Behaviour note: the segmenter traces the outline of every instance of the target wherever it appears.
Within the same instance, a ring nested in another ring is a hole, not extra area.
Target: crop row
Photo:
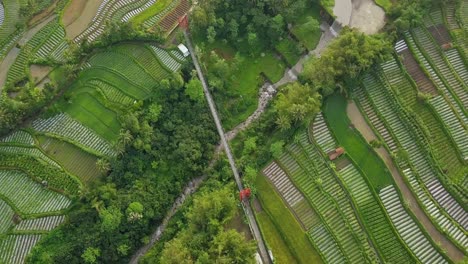
[[[120,73],[141,87],[145,88],[147,92],[151,92],[151,88],[156,84],[154,83],[161,80],[155,78],[145,71],[145,69],[132,59],[128,56],[121,53],[115,52],[101,52],[92,57],[89,61],[92,67],[105,67],[111,71]]]
[[[105,29],[107,22],[112,20],[112,19],[120,9],[123,13],[118,16],[118,21],[128,12],[132,10],[135,7],[131,4],[137,3],[141,3],[142,6],[141,0],[114,0],[116,1],[104,0],[101,4],[89,27],[73,40],[77,43],[84,39],[86,39],[91,42],[93,41],[103,33]]]
[[[3,1],[0,4],[2,7],[4,16],[3,21],[0,27],[0,58],[3,58],[7,52],[20,37],[21,35],[21,29],[17,29],[16,26],[17,22],[20,22],[21,19],[19,15],[20,4],[19,1]]]
[[[51,212],[65,209],[72,203],[69,199],[62,195],[46,189],[36,182],[32,180],[24,173],[12,170],[0,170],[0,194],[10,200],[19,211],[28,214],[33,214]]]
[[[38,149],[34,147],[26,147],[12,146],[6,145],[8,146],[0,146],[0,151],[1,153],[14,154],[21,154],[31,156],[38,159],[43,161],[60,169],[60,165],[56,162],[43,153]]]
[[[429,101],[436,111],[447,128],[453,139],[457,147],[460,151],[464,160],[468,160],[468,132],[458,118],[444,99],[444,98],[440,96],[436,96]]]
[[[135,100],[135,99],[124,93],[119,89],[107,83],[97,79],[94,79],[90,81],[85,85],[91,85],[96,88],[100,90],[103,95],[111,102],[119,104],[125,106],[130,106]]]
[[[162,63],[173,72],[176,72],[181,66],[181,64],[177,61],[165,50],[156,46],[153,46],[152,44],[151,48]]]
[[[460,117],[462,118],[464,123],[468,123],[468,119],[464,113],[462,109],[448,87],[443,80],[432,67],[428,60],[426,58],[421,51],[416,45],[415,41],[409,33],[405,34],[407,42],[413,53],[418,60],[421,66],[425,68],[434,83],[444,95]]]
[[[168,32],[172,30],[178,23],[180,18],[186,14],[189,11],[190,7],[190,3],[186,0],[181,0],[178,5],[162,18],[158,23],[158,24],[164,32]]]
[[[24,235],[9,235],[5,238],[0,241],[0,262],[7,264],[12,264],[25,263],[26,257],[30,253],[32,249],[39,241],[42,237],[42,235],[34,234],[26,234]]]
[[[18,131],[13,132],[7,136],[4,137],[0,139],[0,142],[5,143],[11,143],[27,145],[34,145],[34,140],[32,136],[28,133],[24,131],[20,130],[16,130]]]
[[[60,24],[54,31],[49,37],[47,41],[39,48],[35,54],[36,58],[43,59],[50,57],[55,60],[62,62],[65,60],[64,55],[64,51],[68,48],[68,44],[65,40],[65,30]]]
[[[468,108],[468,94],[455,71],[451,67],[448,63],[441,50],[434,42],[429,34],[426,29],[420,28],[415,28],[412,32],[413,37],[416,42],[425,53],[428,57],[427,59],[432,62],[435,69],[440,75],[447,83],[450,89],[452,90],[462,103],[462,107]]]
[[[380,191],[379,195],[385,208],[398,232],[402,238],[421,263],[448,263],[430,242],[407,212],[406,211],[401,202],[396,191],[393,186],[388,186]]]
[[[13,217],[15,213],[11,207],[5,202],[1,199],[0,200],[0,235],[1,235],[8,231],[11,226],[13,226],[14,222],[13,221]]]
[[[14,83],[26,77],[27,68],[32,55],[34,55],[37,49],[49,39],[49,38],[60,25],[55,20],[50,22],[29,40],[22,48],[18,56],[12,66],[9,68],[7,78],[7,83]]]
[[[362,174],[357,169],[352,163],[340,170],[338,174],[346,186],[350,194],[354,199],[361,213],[363,220],[367,223],[368,229],[374,238],[385,260],[389,262],[400,263],[411,262],[411,257],[399,241],[399,238],[394,234],[385,214],[372,194],[371,190],[364,179]],[[388,241],[395,241],[392,243],[388,243]]]
[[[364,85],[368,93],[372,103],[383,118],[387,126],[394,136],[397,142],[401,145],[402,149],[408,153],[408,158],[400,161],[398,165],[403,168],[410,166],[411,170],[413,168],[419,177],[418,181],[421,181],[423,188],[427,188],[429,183],[436,179],[436,170],[431,164],[427,157],[424,150],[420,148],[417,142],[421,137],[418,138],[414,137],[407,126],[408,123],[404,123],[401,115],[397,114],[403,110],[392,104],[394,103],[385,91],[386,83],[381,82],[377,77],[367,74],[364,80]],[[421,201],[423,200],[432,201],[428,196],[429,196],[428,192],[422,192],[418,193],[413,187],[413,190]],[[452,199],[454,204],[461,210],[463,210],[456,201]],[[439,209],[434,205],[435,210],[440,214]],[[435,199],[442,197],[440,192]],[[367,98],[359,98],[361,102]],[[426,205],[426,209],[429,213],[429,211]],[[364,111],[368,112],[365,108]]]
[[[396,61],[391,60],[381,65],[383,75],[390,85],[387,87],[393,89],[386,91],[390,94],[399,95],[394,97],[405,107],[407,112],[412,113],[421,130],[425,132],[425,136],[438,163],[442,165],[444,173],[453,181],[458,182],[464,175],[465,166],[462,161],[460,152],[453,149],[457,149],[454,142],[449,135],[448,130],[441,121],[439,115],[430,104],[422,104],[417,91],[410,81],[409,76],[405,75],[403,70],[397,65]],[[428,83],[432,86],[432,82],[424,74],[418,64],[414,62],[412,71],[419,76],[423,76],[425,80],[421,80],[417,85],[421,83],[424,85]],[[405,67],[408,67],[408,58],[412,57],[410,50],[406,50],[401,53],[404,54],[404,61]],[[368,101],[363,103],[369,103]],[[388,141],[388,138],[384,140]]]
[[[167,77],[169,72],[163,66],[161,61],[152,50],[149,46],[139,47],[133,44],[127,44],[125,45],[120,45],[114,48],[113,50],[131,58],[156,80],[161,80]]]
[[[318,250],[325,260],[326,263],[336,263],[338,264],[343,263],[347,263],[347,262],[336,242],[332,237],[329,231],[325,228],[323,224],[321,224],[311,229],[310,233],[312,241]]]
[[[143,25],[145,28],[149,28],[154,26],[157,23],[169,12],[174,8],[176,7],[176,5],[181,1],[179,0],[173,0],[166,8],[157,14],[153,16],[144,22]]]
[[[98,169],[96,165],[97,157],[86,152],[72,144],[61,140],[49,137],[41,137],[41,146],[44,150],[46,154],[52,157],[60,163],[69,172],[78,177],[81,181],[85,183],[90,181],[100,176],[101,174]]]
[[[271,162],[263,171],[263,172],[278,191],[291,210],[301,223],[305,230],[308,230],[319,223],[319,218],[309,205],[307,201],[297,188],[294,185],[283,170],[280,168],[276,162]]]
[[[93,131],[64,113],[61,113],[57,115],[46,119],[39,118],[33,121],[32,126],[36,131],[55,135],[66,138],[79,145],[83,146],[103,155],[115,156],[116,152],[108,142],[99,136]]]
[[[316,115],[316,116],[312,125],[312,135],[314,139],[314,140],[320,148],[324,153],[329,153],[329,152],[334,150],[337,145],[329,130],[325,121],[322,113],[321,112]]]
[[[24,220],[19,223],[19,224],[15,226],[14,230],[17,231],[50,231],[58,226],[65,221],[65,216],[63,215],[59,215],[61,216],[49,216],[40,218]]]
[[[0,167],[17,168],[26,173],[36,182],[41,183],[46,182],[48,187],[48,188],[62,192],[71,195],[75,195],[79,193],[81,186],[79,181],[66,173],[62,170],[56,167],[47,165],[30,156],[18,154],[14,155],[4,154],[0,154]]]
[[[301,145],[292,144],[287,147],[287,151],[281,156],[280,161],[287,170],[289,175],[296,184],[308,198],[316,212],[320,215],[325,225],[327,225],[336,238],[346,258],[353,263],[362,262],[366,261],[362,248],[366,246],[367,240],[359,237],[363,233],[349,200],[335,178],[330,169],[326,166],[326,162],[316,149],[311,144],[307,142],[307,136],[304,132],[301,136]]]
[[[133,17],[139,14],[156,3],[156,0],[148,0],[143,6],[139,7],[138,8],[131,11],[124,15],[124,16],[121,21],[123,22],[127,22]]]

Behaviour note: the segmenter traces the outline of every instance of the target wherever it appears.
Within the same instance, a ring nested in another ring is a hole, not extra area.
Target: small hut
[[[345,153],[344,148],[340,147],[337,148],[333,151],[329,153],[328,152],[329,159],[333,161],[334,160],[336,159],[343,154]]]

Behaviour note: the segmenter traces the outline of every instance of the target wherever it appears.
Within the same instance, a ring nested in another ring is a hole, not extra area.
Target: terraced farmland
[[[44,59],[47,57],[51,57],[58,61],[63,61],[63,52],[67,47],[65,40],[64,42],[65,33],[63,27],[59,24],[57,20],[52,20],[36,34],[31,38],[21,50],[13,65],[8,69],[7,82],[13,84],[26,78],[29,71],[29,65],[34,57]],[[56,55],[54,56],[54,51]]]
[[[170,32],[173,28],[177,26],[179,18],[183,16],[188,12],[190,8],[190,4],[188,0],[180,0],[180,1],[177,6],[165,15],[158,23],[158,24],[164,32]]]
[[[150,28],[152,27],[161,21],[162,18],[178,5],[180,1],[178,0],[171,0],[171,2],[160,12],[151,17],[142,23],[145,28]]]
[[[0,259],[3,263],[10,264],[24,263],[27,256],[37,242],[41,239],[42,235],[36,234],[25,234],[23,235],[9,235],[4,239],[0,243]]]
[[[412,261],[412,258],[405,248],[400,244],[399,239],[394,233],[391,226],[388,221],[387,217],[380,207],[363,177],[353,164],[349,164],[338,173],[354,200],[361,213],[363,220],[367,223],[369,232],[372,234],[378,247],[385,260],[393,262],[398,260],[398,261],[403,263]],[[393,243],[388,243],[388,241],[393,241]]]
[[[422,263],[449,263],[444,258],[431,243],[411,217],[405,210],[400,200],[396,191],[393,186],[388,186],[380,191],[379,195],[392,221],[398,232],[409,248]]]
[[[286,152],[279,158],[279,162],[285,170],[291,179],[308,200],[313,209],[320,217],[323,226],[312,230],[311,234],[318,232],[321,236],[317,237],[311,236],[318,249],[325,247],[318,243],[329,243],[330,239],[335,241],[341,251],[332,250],[333,254],[328,256],[328,260],[333,259],[342,254],[346,260],[353,263],[358,262],[367,262],[376,257],[371,249],[366,236],[363,232],[349,199],[344,191],[339,185],[331,171],[326,164],[324,159],[314,146],[308,143],[307,135],[302,133],[300,143],[289,145]],[[325,239],[321,237],[325,231],[316,231],[324,229],[330,234],[329,238]]]
[[[64,210],[70,205],[71,201],[63,195],[45,189],[39,184],[31,180],[28,175],[18,171],[12,170],[0,170],[0,196],[7,198],[20,212],[27,214],[36,214],[57,211]]]
[[[61,216],[51,216],[45,217],[26,220],[21,221],[18,225],[15,226],[14,230],[17,231],[50,231],[58,226],[65,221],[65,216],[63,215],[59,215]]]
[[[0,199],[0,235],[2,235],[8,231],[11,227],[14,224],[13,219],[15,213],[14,211],[7,203]]]
[[[16,28],[16,23],[23,20],[19,15],[19,10],[21,6],[20,1],[2,1],[1,5],[0,18],[2,22],[0,28],[0,58],[3,58],[9,50],[21,36],[21,30]]]
[[[50,135],[66,138],[73,143],[82,146],[102,155],[114,156],[116,154],[110,144],[100,137],[94,132],[66,114],[62,113],[50,118],[44,119],[38,118],[31,124],[34,130]]]
[[[154,4],[155,0],[118,0],[112,1],[108,0],[104,0],[99,7],[97,12],[92,21],[87,29],[74,39],[75,42],[78,43],[85,39],[91,42],[97,38],[102,35],[106,28],[106,24],[109,22],[118,22],[122,21],[125,22],[129,21],[132,17],[142,12],[149,7]]]
[[[46,154],[52,157],[56,160],[72,174],[78,177],[83,183],[87,183],[97,178],[101,175],[96,165],[97,157],[84,151],[81,149],[67,142],[50,137],[41,136],[39,139],[40,145]]]
[[[28,133],[24,131],[20,130],[13,132],[10,134],[0,139],[0,142],[3,143],[9,143],[25,145],[34,145],[34,140],[32,136]]]
[[[424,152],[417,142],[424,141],[420,134],[412,134],[413,129],[405,122],[406,118],[393,100],[390,100],[384,88],[388,85],[381,81],[378,77],[368,74],[363,82],[369,97],[364,94],[363,89],[358,89],[357,94],[358,102],[362,102],[370,99],[372,103],[365,103],[363,109],[366,114],[374,109],[378,112],[385,124],[390,130],[394,139],[408,154],[408,159],[400,161],[398,165],[402,168],[403,172],[414,192],[426,210],[444,230],[449,230],[453,239],[457,241],[461,247],[466,247],[466,242],[468,238],[463,234],[463,229],[459,225],[463,222],[466,217],[466,213],[457,201],[453,199],[449,193],[443,188],[436,193],[431,191],[433,182],[438,182],[437,169],[434,168],[430,161],[429,157],[425,156]],[[454,208],[457,213],[449,213],[453,220],[444,215]],[[450,207],[442,205],[446,201],[450,202]]]
[[[464,176],[464,165],[462,161],[464,156],[462,151],[453,151],[454,149],[464,149],[463,144],[455,145],[456,141],[452,138],[449,130],[444,126],[444,122],[440,122],[442,112],[435,111],[434,106],[431,102],[437,98],[439,98],[440,108],[449,114],[445,116],[455,118],[454,123],[448,124],[451,126],[461,126],[450,104],[441,96],[436,96],[428,102],[430,103],[426,105],[420,103],[416,90],[405,76],[401,68],[398,66],[396,61],[392,60],[382,64],[382,72],[389,84],[389,88],[388,92],[395,95],[398,94],[398,98],[402,105],[408,108],[408,111],[414,112],[417,116],[417,120],[421,122],[420,126],[431,129],[425,129],[426,137],[435,154],[435,158],[444,166],[445,174],[455,182]],[[422,85],[426,85],[426,83],[433,84],[427,78]],[[465,140],[458,137],[459,142]],[[407,56],[403,58],[406,60]],[[406,68],[409,66],[405,64]],[[410,74],[413,78],[415,76]]]

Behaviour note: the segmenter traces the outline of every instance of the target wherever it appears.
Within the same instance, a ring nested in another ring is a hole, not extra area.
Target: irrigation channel
[[[324,23],[320,26],[323,32],[316,49],[311,51],[300,59],[294,67],[286,70],[282,79],[275,84],[266,83],[261,87],[259,93],[260,95],[257,110],[243,122],[224,135],[228,142],[233,139],[240,132],[244,130],[254,121],[260,117],[265,110],[268,102],[274,97],[266,92],[267,87],[271,86],[275,89],[283,85],[297,80],[297,75],[302,72],[304,61],[310,56],[320,56],[320,54],[326,47],[331,40],[335,37],[330,30],[330,26]],[[139,259],[144,256],[161,237],[169,221],[182,205],[187,197],[198,189],[203,181],[207,178],[207,175],[203,175],[194,179],[187,184],[179,197],[175,201],[163,220],[150,237],[150,242],[138,250],[132,257],[129,264],[137,264]],[[209,166],[213,165],[224,148],[224,146],[221,142],[216,149],[214,158],[212,160]]]

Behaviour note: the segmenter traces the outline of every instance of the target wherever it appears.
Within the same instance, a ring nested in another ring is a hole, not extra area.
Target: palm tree
[[[119,142],[121,142],[124,148],[133,141],[133,137],[130,131],[128,130],[121,129],[119,135]]]
[[[110,171],[111,168],[110,163],[109,161],[103,158],[99,159],[98,159],[96,163],[97,168],[101,173],[106,174]]]

